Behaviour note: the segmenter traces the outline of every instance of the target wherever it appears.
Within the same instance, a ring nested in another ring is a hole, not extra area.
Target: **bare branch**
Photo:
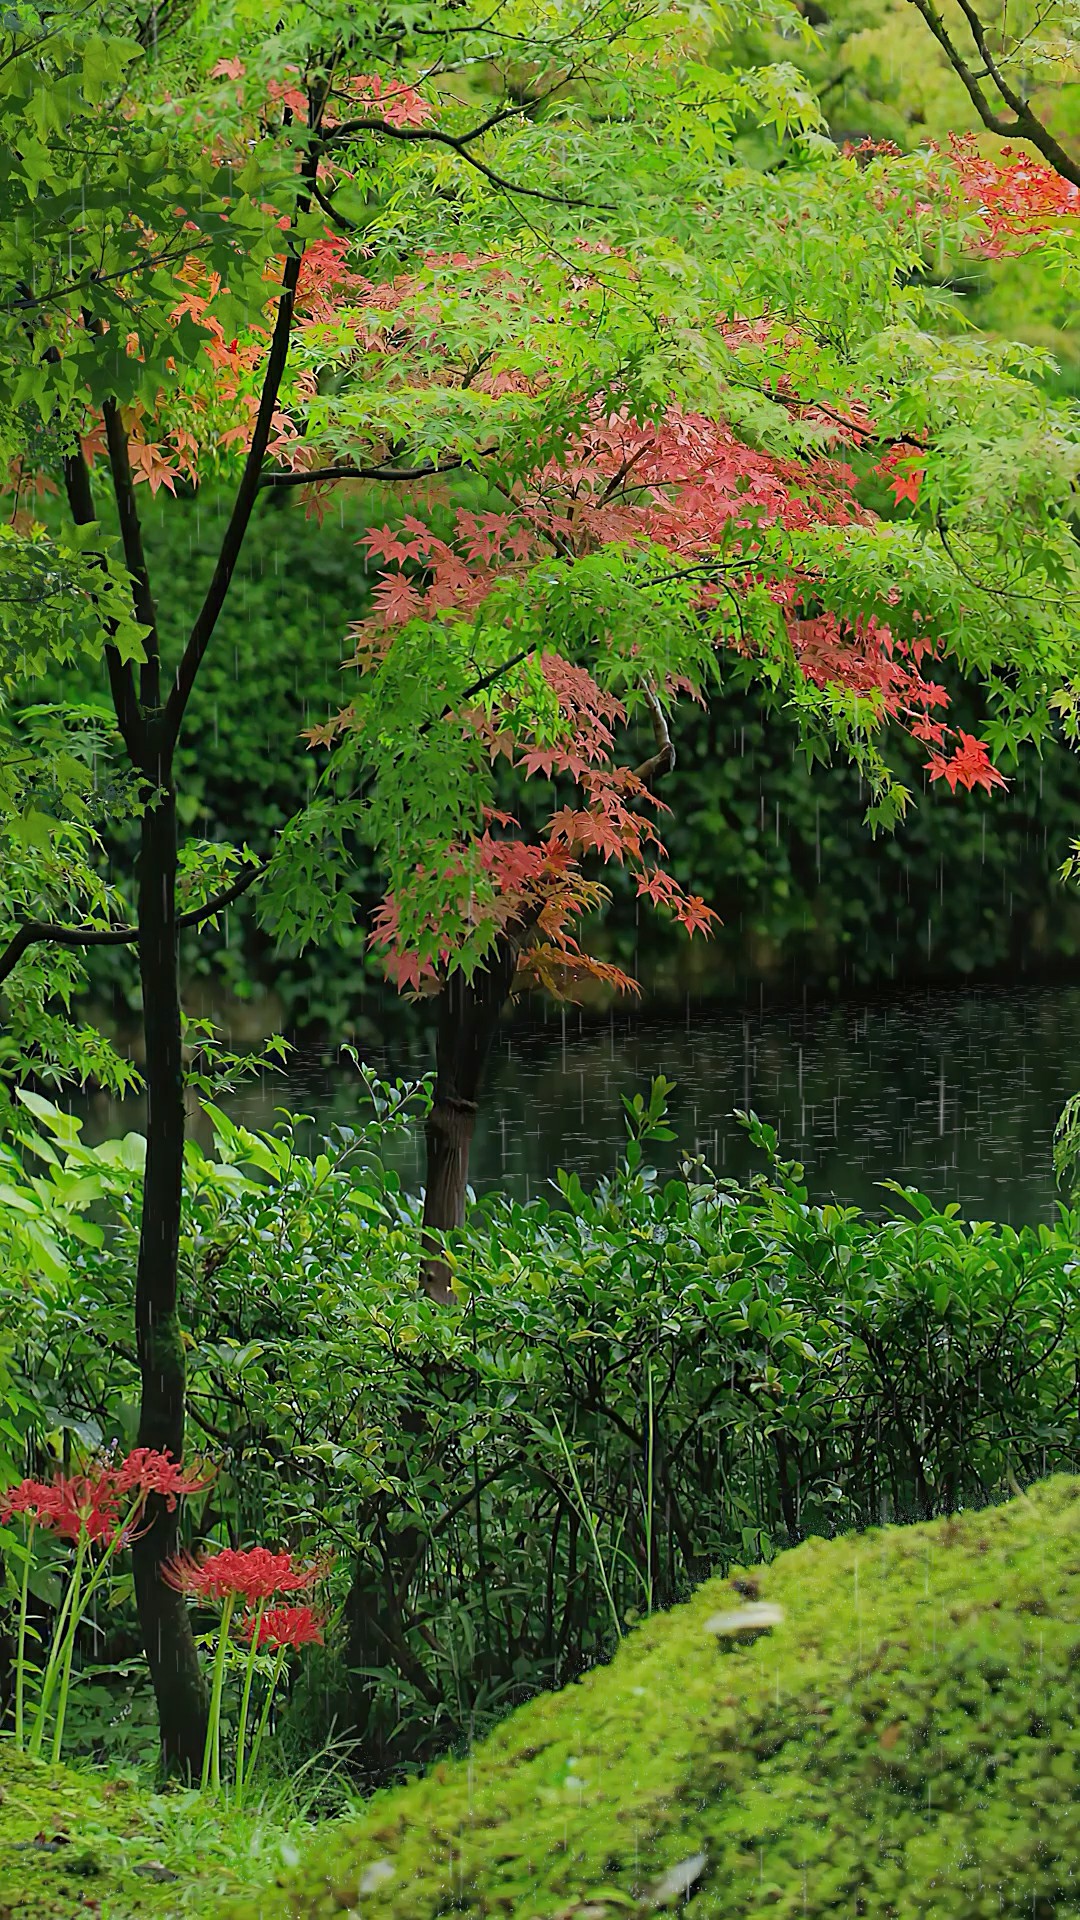
[[[432,128],[398,127],[382,119],[365,118],[343,123],[326,136],[326,148],[358,133],[369,132],[400,140],[433,143],[448,147],[499,190],[513,196],[535,198],[555,205],[577,207],[595,207],[601,210],[613,210],[604,203],[518,184],[504,178],[469,151],[469,143],[478,137],[482,129],[477,129],[467,135],[457,136]]]
[[[1027,140],[1060,176],[1075,186],[1080,186],[1080,169],[1004,74],[1002,66],[990,52],[983,23],[970,0],[958,0],[984,71],[979,75],[969,66],[934,7],[933,0],[910,0],[926,23],[967,92],[985,127],[1001,137]],[[1015,116],[1011,122],[993,110],[980,83],[983,76],[991,80],[999,95]]]
[[[252,438],[232,510],[206,596],[192,628],[165,709],[165,737],[166,751],[175,743],[197,672],[213,633],[236,566],[258,492],[262,462],[265,455],[289,349],[297,288],[304,248],[294,229],[283,275],[275,321]],[[317,174],[318,150],[312,146],[301,168],[302,188],[297,201],[297,217],[304,217],[310,208],[310,187]]]

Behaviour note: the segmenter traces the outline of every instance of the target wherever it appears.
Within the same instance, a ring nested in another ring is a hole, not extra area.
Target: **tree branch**
[[[232,883],[198,907],[186,911],[177,917],[177,928],[182,929],[201,924],[229,906],[251,888],[269,870],[270,857],[244,870]]]
[[[136,945],[141,935],[138,926],[123,925],[100,928],[83,925],[69,925],[29,920],[21,925],[0,955],[0,984],[6,979],[31,945],[46,944],[73,947]],[[241,896],[266,873],[270,863],[267,859],[243,871],[234,882],[202,904],[178,916],[176,924],[178,929],[200,925],[226,908]]]
[[[992,81],[1000,96],[1016,117],[1010,122],[992,108],[980,83],[981,76],[971,70],[930,0],[910,0],[926,23],[967,92],[985,127],[1001,137],[1027,140],[1060,176],[1075,186],[1080,186],[1080,169],[1007,79],[988,47],[983,22],[969,0],[957,0],[966,21],[986,77]]]
[[[530,197],[561,206],[582,207],[590,206],[603,210],[614,210],[603,203],[514,183],[504,178],[469,151],[469,142],[479,137],[489,123],[467,135],[457,136],[433,128],[397,127],[385,120],[372,118],[344,122],[325,137],[326,148],[358,133],[369,132],[400,140],[434,143],[448,147],[498,189],[512,196]]]
[[[348,232],[354,233],[360,230],[358,224],[347,216],[341,213],[334,205],[331,197],[324,193],[315,179],[311,182],[311,191],[317,203],[337,224]]]
[[[107,640],[105,654],[111,692],[119,730],[134,764],[140,764],[143,743],[141,718],[131,663],[123,660],[115,645]],[[80,444],[75,451],[64,455],[63,462],[64,485],[74,525],[81,527],[94,524],[96,519],[88,466]],[[107,623],[106,632],[112,632],[111,623]]]
[[[643,690],[652,721],[656,752],[635,770],[635,778],[650,787],[653,781],[671,772],[676,764],[676,756],[666,716],[651,681],[647,680],[643,683]]]
[[[115,399],[109,398],[102,404],[110,466],[126,565],[132,581],[132,597],[136,618],[150,630],[146,644],[146,657],[140,672],[140,698],[144,708],[156,709],[160,703],[160,649],[156,613],[143,546],[141,528],[130,465],[127,437]]]
[[[469,699],[484,691],[506,673],[529,658],[537,649],[533,646],[521,650],[471,683],[462,693],[460,697],[462,701]],[[430,719],[421,724],[417,731],[422,733],[428,731],[432,723]],[[441,717],[449,718],[453,708],[447,708]]]
[[[230,517],[207,592],[193,626],[165,708],[165,748],[175,743],[194,682],[213,632],[233,576],[259,488],[261,466],[266,450],[289,349],[297,288],[304,248],[293,226],[290,249],[285,264],[275,323],[252,438]],[[302,218],[310,209],[310,187],[317,174],[318,149],[313,146],[304,160],[301,171],[302,187],[297,202],[296,215]]]
[[[453,456],[444,462],[423,464],[410,468],[393,468],[385,465],[317,468],[305,471],[271,470],[260,474],[258,487],[281,487],[306,485],[343,480],[379,481],[389,483],[419,480],[461,469],[467,464],[465,456]],[[498,446],[477,450],[476,458],[490,458],[499,451]]]
[[[0,984],[6,979],[29,947],[39,943],[64,946],[118,945],[134,943],[138,938],[138,929],[129,927],[97,928],[32,921],[22,923],[0,956]]]
[[[1026,104],[1021,96],[1007,84],[998,65],[989,51],[982,21],[968,0],[957,0],[967,22],[975,45],[983,64],[984,73],[975,78],[988,77],[992,80],[1002,98],[1019,118],[1024,112]]]
[[[358,118],[340,123],[328,129],[325,136],[327,144],[340,138],[350,138],[354,133],[364,131],[383,131],[407,139],[434,139],[460,146],[467,146],[498,126],[516,117],[524,117],[526,109],[522,104],[516,103],[510,106],[496,109],[484,120],[465,134],[453,136],[436,129],[417,127],[398,127],[382,119]],[[554,84],[547,92],[529,103],[530,107],[539,106],[555,89]],[[571,75],[565,76],[557,85],[565,85]]]
[[[967,65],[958,47],[954,44],[944,23],[936,12],[931,0],[911,0],[940,46],[957,76],[964,86],[975,108],[987,129],[1003,137],[1019,137],[1020,126],[1008,122],[994,112],[976,76]]]
[[[87,274],[41,293],[35,292],[20,281],[18,298],[0,303],[0,314],[28,312],[109,284],[117,283],[135,274],[147,274],[157,267],[181,261],[202,250],[209,244],[208,239],[186,236],[155,254],[148,255],[110,272],[91,269]]]

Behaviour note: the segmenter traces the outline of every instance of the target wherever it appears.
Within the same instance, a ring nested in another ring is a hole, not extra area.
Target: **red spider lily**
[[[286,1605],[267,1610],[261,1617],[251,1616],[241,1622],[241,1633],[249,1639],[257,1632],[258,1647],[268,1646],[277,1649],[322,1643],[326,1617],[307,1605],[293,1606]]]
[[[116,1485],[121,1493],[136,1493],[144,1497],[154,1492],[164,1498],[169,1511],[174,1511],[179,1497],[204,1490],[210,1483],[209,1479],[199,1479],[185,1472],[167,1450],[160,1452],[137,1446],[116,1469]]]
[[[161,1577],[167,1584],[192,1597],[217,1600],[240,1597],[252,1603],[284,1593],[304,1591],[313,1587],[325,1572],[325,1563],[317,1561],[302,1567],[289,1553],[275,1554],[262,1546],[247,1550],[224,1549],[199,1561],[183,1554],[161,1568]]]
[[[185,1473],[168,1453],[137,1447],[118,1465],[103,1461],[81,1475],[58,1475],[48,1482],[26,1479],[7,1491],[0,1506],[0,1521],[20,1514],[73,1543],[84,1534],[91,1544],[115,1537],[126,1513],[130,1522],[124,1529],[125,1539],[131,1539],[131,1524],[148,1493],[160,1493],[172,1511],[179,1496],[199,1490],[203,1484]]]
[[[119,1528],[121,1519],[121,1499],[112,1470],[104,1467],[93,1474],[58,1476],[50,1483],[26,1479],[8,1491],[0,1508],[0,1521],[6,1521],[17,1513],[31,1519],[66,1540],[77,1542],[83,1534],[93,1543],[113,1538]]]

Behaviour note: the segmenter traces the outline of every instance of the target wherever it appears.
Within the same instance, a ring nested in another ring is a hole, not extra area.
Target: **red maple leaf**
[[[968,790],[980,785],[990,792],[995,786],[1007,787],[1006,779],[992,765],[986,744],[961,730],[957,736],[961,744],[948,759],[943,754],[935,753],[925,765],[932,782],[944,778],[954,793],[958,785]]]
[[[980,154],[973,135],[950,136],[950,151],[965,198],[977,204],[988,229],[983,251],[991,256],[1021,252],[1024,248],[1007,244],[1042,233],[1066,219],[1075,219],[1080,213],[1080,190],[1054,169],[1008,147],[999,150],[1006,165]]]
[[[376,585],[372,597],[381,619],[389,623],[403,623],[414,617],[423,609],[423,599],[404,573],[387,573]]]

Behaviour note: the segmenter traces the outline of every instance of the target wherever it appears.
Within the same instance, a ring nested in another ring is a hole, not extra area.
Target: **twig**
[[[140,937],[139,926],[117,925],[101,928],[88,925],[69,925],[39,921],[26,921],[20,926],[0,956],[0,982],[7,978],[30,945],[42,943],[71,947],[81,947],[137,944]],[[176,924],[178,929],[199,925],[223,910],[237,899],[265,874],[270,863],[266,860],[247,869],[229,886],[201,905],[178,916]]]
[[[933,35],[968,94],[985,127],[1003,138],[1028,140],[1060,176],[1074,186],[1080,186],[1080,169],[1007,79],[988,47],[983,22],[969,0],[958,0],[985,72],[1015,117],[1011,123],[993,109],[980,83],[980,78],[967,63],[930,0],[911,0]]]
[[[530,197],[561,206],[582,207],[592,206],[604,211],[614,211],[612,207],[604,203],[515,183],[498,174],[469,150],[469,143],[496,121],[492,121],[466,135],[455,136],[438,129],[395,126],[388,121],[372,118],[344,122],[325,137],[324,144],[327,148],[358,133],[368,132],[399,140],[439,144],[449,148],[499,190],[513,197]],[[502,118],[511,117],[507,112]]]

